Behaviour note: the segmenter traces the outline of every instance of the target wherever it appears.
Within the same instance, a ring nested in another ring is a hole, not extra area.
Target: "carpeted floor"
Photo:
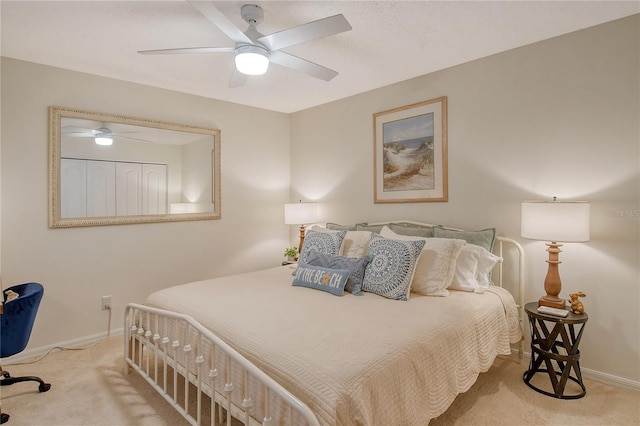
[[[7,366],[12,375],[39,375],[53,386],[47,393],[38,393],[36,382],[20,383],[0,388],[2,411],[11,415],[8,425],[52,426],[91,425],[188,425],[185,420],[136,373],[124,377],[122,353],[122,336],[116,336],[87,350],[54,352],[35,364]],[[430,426],[457,425],[640,425],[640,393],[623,390],[586,379],[587,395],[579,400],[559,400],[534,392],[522,382],[522,373],[527,366],[505,358],[498,358],[489,372],[481,375],[469,391],[459,395],[447,412],[430,422]]]

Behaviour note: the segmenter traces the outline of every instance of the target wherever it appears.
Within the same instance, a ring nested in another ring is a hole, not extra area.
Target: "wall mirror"
[[[220,193],[220,131],[218,130],[103,113],[83,111],[58,107],[49,107],[49,227],[54,228],[217,219],[221,218]]]

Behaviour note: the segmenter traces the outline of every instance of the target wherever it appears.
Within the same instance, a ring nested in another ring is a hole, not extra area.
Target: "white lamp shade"
[[[255,45],[246,45],[238,47],[235,51],[236,52],[235,61],[236,67],[239,72],[248,75],[261,75],[267,72],[269,64],[269,54],[267,50]]]
[[[317,219],[317,211],[315,203],[293,203],[289,204],[285,204],[284,207],[285,224],[290,225],[300,225],[314,223]]]
[[[524,201],[521,207],[521,234],[522,238],[555,242],[579,242],[590,241],[590,203],[585,201],[562,202],[556,201]]]

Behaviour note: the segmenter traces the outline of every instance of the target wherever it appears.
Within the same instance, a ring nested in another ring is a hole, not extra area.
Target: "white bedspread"
[[[342,297],[311,289],[292,286],[291,268],[286,266],[256,272],[181,285],[156,292],[147,299],[147,305],[188,314],[215,333],[307,404],[316,414],[322,424],[339,425],[424,425],[447,409],[458,393],[466,391],[476,381],[478,374],[489,369],[496,355],[510,353],[510,343],[522,339],[515,304],[508,291],[496,287],[483,294],[454,291],[447,297],[431,297],[412,294],[408,302],[390,300],[371,294],[356,296],[347,293]]]

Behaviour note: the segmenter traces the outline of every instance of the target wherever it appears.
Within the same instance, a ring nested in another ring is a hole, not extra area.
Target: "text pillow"
[[[343,240],[346,234],[346,231],[334,232],[319,232],[310,230],[306,233],[299,261],[307,263],[305,262],[310,251],[315,250],[324,254],[339,255]]]
[[[349,270],[342,270],[326,268],[305,264],[307,263],[299,263],[296,271],[292,285],[305,287],[328,292],[337,296],[342,296],[344,292],[344,288],[350,273]]]
[[[369,247],[368,255],[372,258],[366,268],[362,287],[363,291],[374,293],[390,299],[401,300],[408,300],[411,283],[418,258],[425,243],[424,241],[402,241],[389,239],[373,234]]]
[[[314,251],[310,252],[307,258],[307,263],[311,265],[334,269],[344,269],[349,270],[350,274],[345,287],[345,290],[355,295],[362,295],[362,282],[364,278],[365,269],[370,260],[370,256],[358,258],[328,255]]]

